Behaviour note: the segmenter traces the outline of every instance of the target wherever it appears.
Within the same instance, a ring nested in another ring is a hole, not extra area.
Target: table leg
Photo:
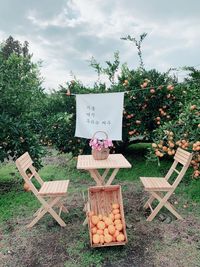
[[[101,179],[99,177],[100,173],[99,175],[96,174],[97,170],[95,170],[91,169],[93,170],[88,170],[90,174],[90,175],[95,181],[98,186],[101,186],[102,184]]]
[[[98,170],[94,170],[94,172],[99,181],[102,186],[105,184],[104,177],[104,176],[100,174]]]
[[[110,169],[105,169],[105,171],[103,173],[102,177],[105,181],[105,179]]]
[[[111,175],[106,184],[107,185],[111,185],[111,184],[114,179],[116,175],[119,170],[119,168],[115,168],[117,169],[114,169]]]

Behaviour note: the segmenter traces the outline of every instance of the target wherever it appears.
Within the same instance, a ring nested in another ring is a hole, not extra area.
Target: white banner
[[[91,94],[82,94],[76,95],[76,127],[75,136],[84,138],[91,139],[96,131],[103,131],[107,133],[109,139],[114,140],[122,140],[122,119],[123,111],[124,93],[113,93]],[[105,139],[105,135],[102,134],[101,137],[98,133],[99,138]]]

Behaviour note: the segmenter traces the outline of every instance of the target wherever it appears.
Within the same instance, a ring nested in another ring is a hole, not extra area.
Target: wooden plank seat
[[[46,213],[50,213],[55,220],[63,227],[66,226],[65,222],[61,219],[60,214],[61,216],[61,211],[68,212],[67,208],[63,205],[63,201],[67,196],[67,192],[68,188],[69,180],[60,180],[44,182],[37,171],[33,165],[33,162],[28,152],[26,152],[16,160],[16,165],[25,182],[38,200],[42,205],[34,214],[35,218],[32,221],[27,227],[30,228],[36,224]],[[34,177],[40,185],[39,192],[32,181]],[[59,212],[57,213],[54,209],[54,207],[59,207]]]
[[[59,180],[57,181],[52,181],[44,182],[38,193],[38,195],[42,196],[49,195],[53,196],[57,195],[62,196],[66,194],[68,189],[69,180]]]
[[[151,213],[147,219],[147,221],[152,221],[154,218],[158,213],[163,206],[165,206],[173,215],[179,219],[183,219],[182,218],[168,200],[182,179],[186,172],[190,164],[193,155],[187,151],[184,150],[180,148],[178,148],[174,156],[174,161],[171,167],[166,174],[167,175],[163,178],[153,177],[140,177],[141,182],[144,186],[144,190],[149,192],[150,196],[146,203],[145,203],[144,207],[146,210],[149,206],[151,210]],[[173,174],[177,175],[172,184],[172,186],[168,181],[172,175]],[[154,200],[158,200],[158,205],[153,209],[151,205],[151,204]],[[181,169],[177,170],[177,165],[181,165]]]
[[[142,184],[143,182],[144,188],[147,191],[168,191],[172,189],[172,187],[165,178],[161,178],[155,177],[154,178],[150,177],[140,177]]]

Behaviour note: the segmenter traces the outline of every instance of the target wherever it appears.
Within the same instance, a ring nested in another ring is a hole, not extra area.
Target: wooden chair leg
[[[44,208],[40,207],[33,215],[34,217],[38,215],[42,210]]]
[[[178,213],[168,201],[165,205],[166,208],[178,219],[183,220],[182,216],[178,214]]]
[[[149,206],[149,203],[151,206],[151,204],[155,198],[156,197],[151,196],[150,197],[145,204],[144,207],[146,210]]]
[[[160,202],[157,206],[149,216],[147,219],[147,221],[152,221],[156,215],[157,215],[160,210],[164,205],[164,203]]]
[[[26,227],[30,228],[33,227],[48,211],[52,216],[62,227],[66,226],[65,222],[61,219],[59,215],[54,211],[52,207],[57,204],[57,202],[61,201],[60,200],[60,197],[57,197],[49,204],[45,201],[43,199],[42,203],[43,201],[43,206],[41,207],[42,211],[38,213],[37,217]]]

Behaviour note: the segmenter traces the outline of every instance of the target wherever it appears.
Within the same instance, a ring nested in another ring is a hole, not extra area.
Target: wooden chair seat
[[[155,178],[149,177],[140,177],[142,184],[143,182],[144,188],[147,191],[168,191],[172,189],[172,187],[165,178],[161,178],[153,177]]]
[[[58,180],[56,181],[52,181],[44,182],[38,193],[38,195],[44,196],[46,195],[51,196],[49,195],[56,196],[61,196],[66,195],[68,187],[69,181],[70,180]]]

